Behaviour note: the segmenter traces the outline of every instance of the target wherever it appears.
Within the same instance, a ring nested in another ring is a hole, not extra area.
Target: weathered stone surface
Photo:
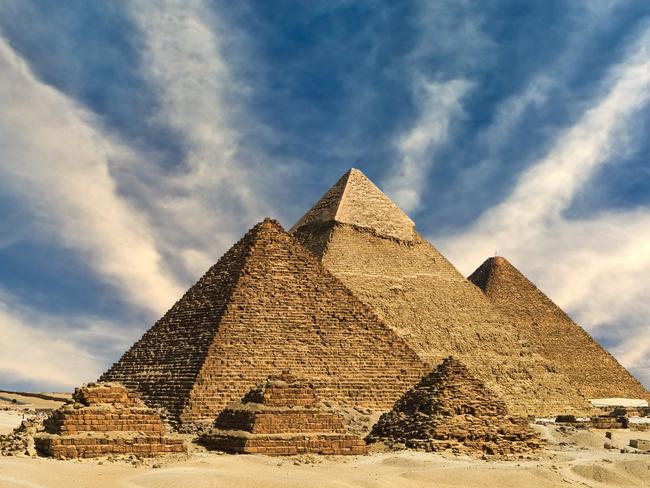
[[[460,362],[450,357],[446,359],[431,373],[427,375],[414,387],[407,392],[397,401],[392,410],[382,415],[366,439],[369,443],[382,442],[392,447],[403,446],[408,448],[431,451],[447,450],[472,455],[487,455],[505,456],[526,454],[542,446],[541,438],[527,425],[526,419],[509,416],[505,403],[499,399],[479,380],[473,377]]]
[[[236,244],[100,379],[107,381],[118,381],[139,392],[147,405],[166,408],[171,416],[188,427],[213,420],[222,409],[269,375],[288,369],[303,377],[309,377],[318,392],[325,392],[327,397],[378,409],[386,409],[429,368],[402,339],[384,324],[311,254],[273,220],[268,219],[253,228]]]
[[[382,192],[359,170],[352,168],[294,225],[290,232],[312,222],[337,222],[351,225],[366,229],[378,235],[405,241],[410,241],[416,238],[414,222]]]
[[[61,458],[94,457],[112,454],[136,454],[142,456],[153,456],[163,454],[185,452],[183,439],[165,436],[165,428],[158,414],[143,403],[135,393],[116,383],[99,383],[85,386],[76,390],[73,396],[74,403],[67,404],[54,412],[44,423],[45,432],[35,436],[36,447],[41,454]]]
[[[512,413],[544,416],[566,413],[587,414],[592,411],[586,397],[572,387],[563,374],[557,372],[554,365],[537,354],[520,335],[515,324],[496,309],[480,290],[459,273],[434,247],[413,231],[413,235],[404,236],[384,231],[380,226],[365,223],[367,215],[382,214],[383,204],[375,208],[377,188],[356,170],[354,180],[366,180],[365,184],[356,184],[355,199],[360,204],[347,206],[346,220],[320,210],[323,199],[293,227],[294,235],[363,302],[367,305],[429,364],[434,365],[450,354],[462,360],[472,372],[503,398]],[[345,175],[324,198],[327,208],[336,208],[336,198],[346,198],[338,188],[347,179]]]
[[[468,279],[474,283],[482,290],[490,301],[504,314],[517,324],[520,330],[536,352],[551,362],[560,372],[565,374],[571,384],[589,398],[614,397],[650,399],[650,393],[610,354],[605,350],[586,332],[520,272],[503,257],[493,257],[486,260]]]
[[[313,385],[285,372],[281,375],[268,378],[265,382],[252,390],[242,398],[241,402],[235,402],[221,412],[214,423],[214,429],[200,437],[200,443],[211,449],[234,453],[254,453],[270,455],[292,455],[310,453],[340,455],[364,454],[366,450],[365,442],[357,436],[346,433],[341,417],[333,412],[324,410],[318,402]]]

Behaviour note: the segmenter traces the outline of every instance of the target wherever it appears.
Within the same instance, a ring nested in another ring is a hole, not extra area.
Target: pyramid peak
[[[369,230],[380,236],[406,241],[412,241],[416,237],[415,226],[412,220],[395,204],[361,171],[355,168],[350,168],[292,228],[290,233],[303,226],[315,223],[335,222],[351,225]]]

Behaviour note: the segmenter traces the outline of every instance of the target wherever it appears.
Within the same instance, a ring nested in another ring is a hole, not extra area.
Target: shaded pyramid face
[[[442,254],[416,232],[410,219],[385,196],[359,170],[350,170],[293,228],[293,233],[299,241],[321,260],[323,266],[339,278],[350,290],[413,348],[424,361],[431,365],[438,364],[449,355],[459,357],[471,371],[504,399],[512,412],[517,414],[548,415],[570,412],[585,413],[589,408],[586,398],[574,390],[568,383],[565,376],[556,372],[554,367],[530,349],[511,321],[496,310],[479,289],[462,276]],[[340,207],[344,212],[332,211]],[[398,227],[402,232],[393,232]]]
[[[541,446],[540,440],[523,419],[509,416],[505,404],[479,380],[473,376],[461,362],[449,357],[398,400],[390,411],[382,415],[367,438],[369,442],[383,442],[389,445],[403,444],[410,448],[436,451],[450,449],[464,453],[484,453],[502,455],[525,453]]]
[[[425,365],[401,338],[386,326],[337,279],[323,268],[315,258],[274,221],[268,219],[253,228],[237,243],[101,378],[105,381],[118,381],[139,392],[147,405],[166,408],[172,418],[184,424],[211,422],[226,405],[241,396],[264,378],[288,369],[313,382],[320,396],[381,409],[386,408],[425,372]]]
[[[578,388],[589,398],[617,397],[630,398],[650,398],[650,393],[622,366],[565,313],[520,272],[505,259],[501,257],[493,257],[485,261],[468,279],[474,283],[482,290],[490,301],[504,314],[514,321],[536,351],[551,362],[568,377],[569,381]]]

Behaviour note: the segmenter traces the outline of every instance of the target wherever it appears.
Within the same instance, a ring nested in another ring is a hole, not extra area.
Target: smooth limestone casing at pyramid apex
[[[649,398],[650,394],[610,355],[603,351],[579,326],[555,313],[543,317],[554,346],[547,348],[533,324],[535,315],[515,302],[508,304],[508,291],[498,294],[462,276],[446,258],[416,232],[414,222],[359,171],[351,168],[287,233],[274,221],[268,220],[255,226],[216,263],[100,380],[120,382],[140,392],[146,404],[167,409],[171,418],[186,426],[212,422],[220,411],[266,377],[287,369],[314,382],[320,388],[318,395],[387,411],[398,397],[450,354],[464,363],[470,372],[502,398],[513,415],[589,414],[592,410],[587,400],[593,396]],[[579,350],[582,364],[589,362],[589,374],[579,375],[580,364],[562,356],[562,340],[566,343],[567,355]],[[527,284],[525,299],[541,299]]]

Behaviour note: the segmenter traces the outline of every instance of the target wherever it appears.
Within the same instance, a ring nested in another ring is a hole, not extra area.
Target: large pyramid
[[[342,281],[352,292],[394,330],[430,365],[438,364],[449,355],[457,357],[479,378],[504,399],[513,415],[547,415],[571,412],[586,412],[589,408],[585,397],[575,390],[555,366],[534,352],[520,335],[515,324],[493,307],[481,291],[458,272],[446,258],[416,232],[413,222],[359,170],[351,169],[291,229],[294,235],[321,260],[322,264]]]
[[[211,422],[224,407],[267,377],[288,369],[316,385],[318,396],[351,402],[373,408],[386,409],[427,370],[426,366],[398,335],[385,325],[336,278],[322,267],[320,263],[275,221],[268,219],[253,228],[237,243],[137,342],[101,377],[101,381],[117,381],[138,391],[148,406],[167,408],[171,418],[189,426],[199,422]]]
[[[579,388],[590,398],[614,397],[633,398],[650,398],[650,393],[622,366],[587,333],[518,270],[502,257],[494,257],[487,260],[468,278],[482,290],[490,301],[504,314],[516,323],[538,353],[553,363],[568,377],[572,384]]]

